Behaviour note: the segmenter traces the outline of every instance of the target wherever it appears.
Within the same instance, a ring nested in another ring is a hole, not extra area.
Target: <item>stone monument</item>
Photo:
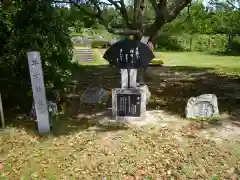
[[[108,98],[108,92],[104,89],[100,87],[96,87],[94,86],[92,87],[88,87],[86,91],[82,94],[81,99],[80,98],[81,103],[92,104],[102,103],[107,102]]]
[[[50,132],[49,114],[48,111],[46,96],[45,90],[45,86],[43,76],[42,64],[40,54],[41,53],[36,51],[27,52],[28,63],[29,65],[30,76],[34,101],[38,126],[39,133],[46,133]]]
[[[197,97],[192,97],[188,100],[185,112],[186,117],[189,118],[205,118],[218,117],[219,115],[218,104],[216,95],[212,94],[203,94]]]
[[[136,40],[123,40],[115,43],[108,49],[104,55],[104,59],[108,60],[111,64],[115,66],[121,70],[121,88],[116,88],[112,90],[112,113],[113,117],[117,120],[140,120],[146,116],[146,108],[147,100],[149,96],[149,91],[147,92],[144,85],[138,85],[136,81],[137,79],[137,69],[142,68],[146,68],[151,60],[154,58],[153,52],[148,48],[146,44]]]

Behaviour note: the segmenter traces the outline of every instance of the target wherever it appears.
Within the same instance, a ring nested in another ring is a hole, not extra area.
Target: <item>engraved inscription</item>
[[[185,112],[187,118],[193,118],[202,117],[200,118],[207,117],[215,117],[219,116],[218,104],[216,95],[212,94],[203,94],[197,97],[192,97],[188,100]]]
[[[203,101],[204,102],[200,102],[194,105],[194,112],[196,117],[209,117],[213,116],[213,115],[214,112],[213,107],[209,102]]]
[[[117,115],[120,116],[127,116],[140,117],[141,99],[141,95],[139,94],[118,94],[117,97]]]

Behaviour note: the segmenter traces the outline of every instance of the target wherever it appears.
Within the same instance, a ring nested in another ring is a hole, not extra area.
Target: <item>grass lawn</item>
[[[240,56],[233,56],[217,55],[198,52],[163,52],[155,51],[154,53],[157,58],[159,58],[164,61],[165,64],[169,65],[182,66],[201,67],[210,68],[214,68],[215,72],[227,74],[232,75],[239,75],[240,73]],[[105,49],[94,49],[94,57],[95,61],[90,63],[86,63],[86,64],[93,65],[103,64],[107,64],[109,63],[102,58],[102,57],[105,51]],[[83,62],[82,65],[84,65]]]
[[[40,180],[44,179],[59,180],[69,180],[82,179],[89,180],[93,179],[126,180],[203,180],[239,180],[240,174],[240,142],[224,140],[220,144],[199,135],[198,124],[192,124],[183,128],[175,129],[175,127],[166,128],[160,124],[139,127],[127,125],[111,124],[107,124],[101,125],[88,122],[88,125],[83,124],[84,119],[74,119],[67,117],[67,119],[60,119],[57,121],[59,130],[67,130],[68,134],[61,133],[53,134],[46,136],[38,136],[32,127],[32,122],[25,126],[8,126],[4,131],[0,131],[0,179],[13,180]],[[209,55],[201,53],[175,53],[155,52],[156,56],[162,58],[166,64],[170,64],[179,66],[210,67],[229,73],[240,72],[240,58],[238,57]],[[94,50],[96,62],[83,65],[94,65],[96,71],[98,64],[108,64],[100,56],[104,50]],[[172,92],[177,91],[172,87],[168,87],[170,88],[172,100],[177,99]],[[96,72],[96,76],[101,76],[102,67]],[[84,83],[89,82],[88,77],[81,77],[84,81]],[[114,78],[108,78],[108,80],[114,80]],[[180,89],[180,85],[174,87]],[[190,91],[185,92],[190,95]],[[176,106],[178,102],[173,103]]]
[[[240,74],[240,56],[227,56],[215,55],[198,52],[155,52],[155,56],[158,57],[163,60],[165,64],[180,66],[204,67],[209,68],[213,68],[219,72],[221,72],[231,74]]]

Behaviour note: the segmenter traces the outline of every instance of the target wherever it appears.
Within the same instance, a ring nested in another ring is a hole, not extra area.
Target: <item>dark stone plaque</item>
[[[140,93],[138,94],[117,94],[117,116],[123,116],[140,117],[141,113],[140,114],[141,108],[141,95]]]

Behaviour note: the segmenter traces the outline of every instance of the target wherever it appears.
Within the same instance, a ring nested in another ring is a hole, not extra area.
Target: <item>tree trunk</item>
[[[190,43],[189,50],[192,51],[192,47],[193,35],[191,35],[190,38]]]
[[[227,52],[231,52],[232,48],[233,35],[234,34],[230,33],[228,35],[228,41]]]
[[[159,18],[160,19],[156,19],[154,23],[144,29],[143,36],[147,36],[151,38],[155,37],[155,36],[157,33],[165,23],[164,20],[165,19],[161,19]]]

